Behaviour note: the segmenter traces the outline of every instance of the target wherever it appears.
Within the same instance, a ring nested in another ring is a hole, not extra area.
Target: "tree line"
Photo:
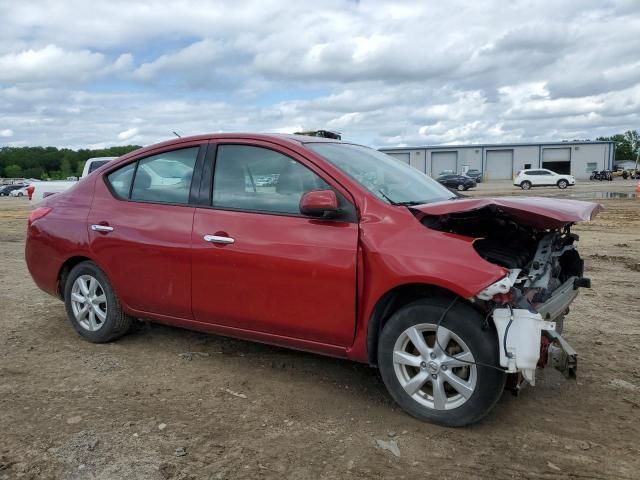
[[[55,147],[0,147],[0,177],[15,178],[62,179],[72,176],[80,176],[84,167],[86,160],[93,157],[102,157],[106,156],[117,157],[142,147],[135,145],[109,147],[104,149],[86,149],[74,150],[65,148],[59,149]]]

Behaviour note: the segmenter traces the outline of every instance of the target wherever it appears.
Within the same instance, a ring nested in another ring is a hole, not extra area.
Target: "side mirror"
[[[303,215],[321,218],[334,218],[340,214],[339,202],[336,193],[332,190],[316,190],[314,191],[306,192],[301,198],[299,206],[300,207],[300,211]]]

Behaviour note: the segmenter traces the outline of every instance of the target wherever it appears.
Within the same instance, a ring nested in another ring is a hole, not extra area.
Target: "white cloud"
[[[3,129],[1,130],[0,131],[0,137],[11,137],[15,134],[14,133],[12,129]]]
[[[194,43],[176,52],[165,54],[150,62],[145,63],[138,67],[133,74],[135,78],[142,80],[155,80],[159,75],[164,74],[184,76],[188,74],[193,75],[198,75],[201,71],[203,76],[212,73],[204,71],[211,64],[217,60],[222,52],[222,47],[215,41],[209,39],[205,39]]]
[[[118,140],[124,141],[129,140],[138,135],[139,131],[138,127],[135,127],[128,129],[121,132],[117,135]]]
[[[320,0],[312,4],[280,0],[212,3],[189,0],[168,3],[150,0],[40,1],[0,3],[0,118],[16,132],[11,139],[17,142],[78,146],[105,144],[111,140],[150,143],[170,137],[173,129],[183,135],[208,131],[288,131],[313,128],[337,129],[348,139],[374,145],[549,140],[578,137],[587,139],[640,127],[640,62],[635,39],[640,31],[640,10],[622,2],[594,0],[522,2],[445,2]]]
[[[94,53],[87,50],[67,51],[54,45],[48,45],[43,48],[24,50],[16,53],[12,52],[0,55],[0,82],[23,83],[32,83],[41,82],[50,83],[58,80],[77,81],[92,76],[104,63],[104,56],[99,53]]]

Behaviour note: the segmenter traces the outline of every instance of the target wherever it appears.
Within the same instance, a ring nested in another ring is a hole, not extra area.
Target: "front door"
[[[196,209],[192,236],[193,258],[193,309],[196,320],[247,330],[341,346],[351,345],[355,329],[356,307],[356,269],[358,226],[354,216],[337,221],[319,220],[302,216],[299,211],[299,201],[304,191],[331,188],[319,175],[311,170],[304,159],[291,152],[281,152],[264,146],[234,144],[217,146],[211,202],[209,206]],[[353,208],[343,196],[339,195],[342,205]]]

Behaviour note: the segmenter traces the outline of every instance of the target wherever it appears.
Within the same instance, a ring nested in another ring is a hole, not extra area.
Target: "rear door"
[[[136,311],[186,319],[192,318],[191,303],[191,255],[190,242],[195,208],[190,203],[192,182],[199,188],[199,173],[207,147],[192,142],[170,150],[157,152],[111,171],[96,182],[95,194],[88,220],[91,249],[94,257],[110,278],[116,291],[125,304]]]
[[[196,320],[251,331],[342,346],[351,344],[355,329],[356,307],[356,270],[358,227],[354,206],[346,200],[345,192],[327,182],[307,160],[296,153],[268,143],[236,141],[232,144],[218,144],[206,165],[215,171],[211,190],[206,195],[206,205],[196,209],[193,230],[193,309]],[[305,191],[327,188],[336,188],[343,209],[347,212],[341,220],[320,220],[301,216],[298,202]]]

